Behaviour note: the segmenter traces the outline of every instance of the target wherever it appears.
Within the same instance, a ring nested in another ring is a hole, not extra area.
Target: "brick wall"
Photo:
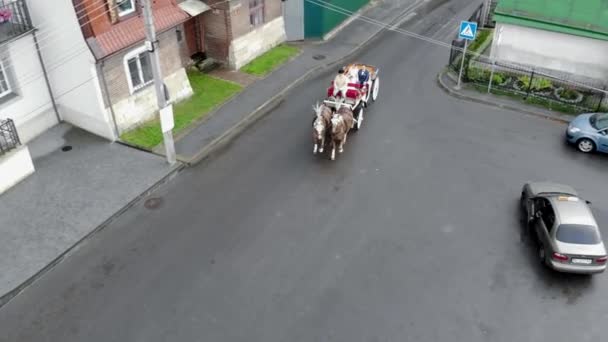
[[[212,9],[203,14],[202,17],[204,27],[205,41],[205,47],[207,55],[208,56],[219,61],[226,61],[228,57],[231,38],[230,25],[230,17],[228,13],[229,4],[224,2],[217,5],[213,5],[220,0],[214,0],[212,1],[207,1],[208,4]]]
[[[130,92],[127,77],[124,58],[126,54],[133,50],[142,46],[143,42],[142,43],[120,52],[105,59],[103,68],[104,74],[107,84],[110,101],[116,103],[130,96]],[[182,68],[186,60],[184,56],[186,50],[184,37],[180,43],[177,40],[176,28],[166,31],[159,35],[161,70],[164,77],[167,77]],[[183,28],[182,28],[182,37],[183,35]]]
[[[206,52],[209,57],[230,64],[230,47],[233,41],[250,33],[260,28],[251,26],[249,15],[249,0],[233,0],[227,3],[220,0],[211,0],[206,2],[213,9],[203,14],[205,30],[205,38]],[[264,13],[265,23],[270,22],[277,18],[282,16],[282,0],[265,0]]]

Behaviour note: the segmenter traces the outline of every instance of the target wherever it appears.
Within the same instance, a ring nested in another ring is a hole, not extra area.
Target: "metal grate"
[[[13,120],[9,119],[0,120],[0,156],[10,151],[20,145],[20,142],[18,134],[14,124]]]
[[[33,27],[26,2],[23,0],[0,0],[0,44],[29,31],[33,29]]]

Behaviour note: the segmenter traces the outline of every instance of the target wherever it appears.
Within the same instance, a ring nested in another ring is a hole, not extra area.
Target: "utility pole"
[[[141,5],[144,18],[146,37],[146,43],[150,56],[158,106],[160,114],[161,126],[163,133],[163,139],[168,163],[172,165],[176,162],[176,156],[173,136],[172,131],[174,125],[172,105],[168,103],[168,95],[165,91],[160,65],[159,50],[159,43],[157,39],[154,24],[153,14],[150,0],[140,0]]]

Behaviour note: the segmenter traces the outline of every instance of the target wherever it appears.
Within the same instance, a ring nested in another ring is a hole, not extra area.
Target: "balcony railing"
[[[25,0],[0,0],[0,44],[29,31],[33,29],[33,27],[27,6]]]
[[[4,120],[0,119],[0,156],[1,156],[15,148],[19,146],[20,142],[18,134],[13,121],[10,119],[6,119]]]

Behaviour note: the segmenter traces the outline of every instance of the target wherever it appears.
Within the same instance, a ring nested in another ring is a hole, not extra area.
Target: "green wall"
[[[330,4],[346,10],[350,12],[355,12],[368,3],[370,0],[319,0],[321,1],[311,0],[318,3],[317,4],[304,0],[304,24],[305,38],[320,38],[326,34],[348,18],[348,14],[343,14],[324,7]]]

